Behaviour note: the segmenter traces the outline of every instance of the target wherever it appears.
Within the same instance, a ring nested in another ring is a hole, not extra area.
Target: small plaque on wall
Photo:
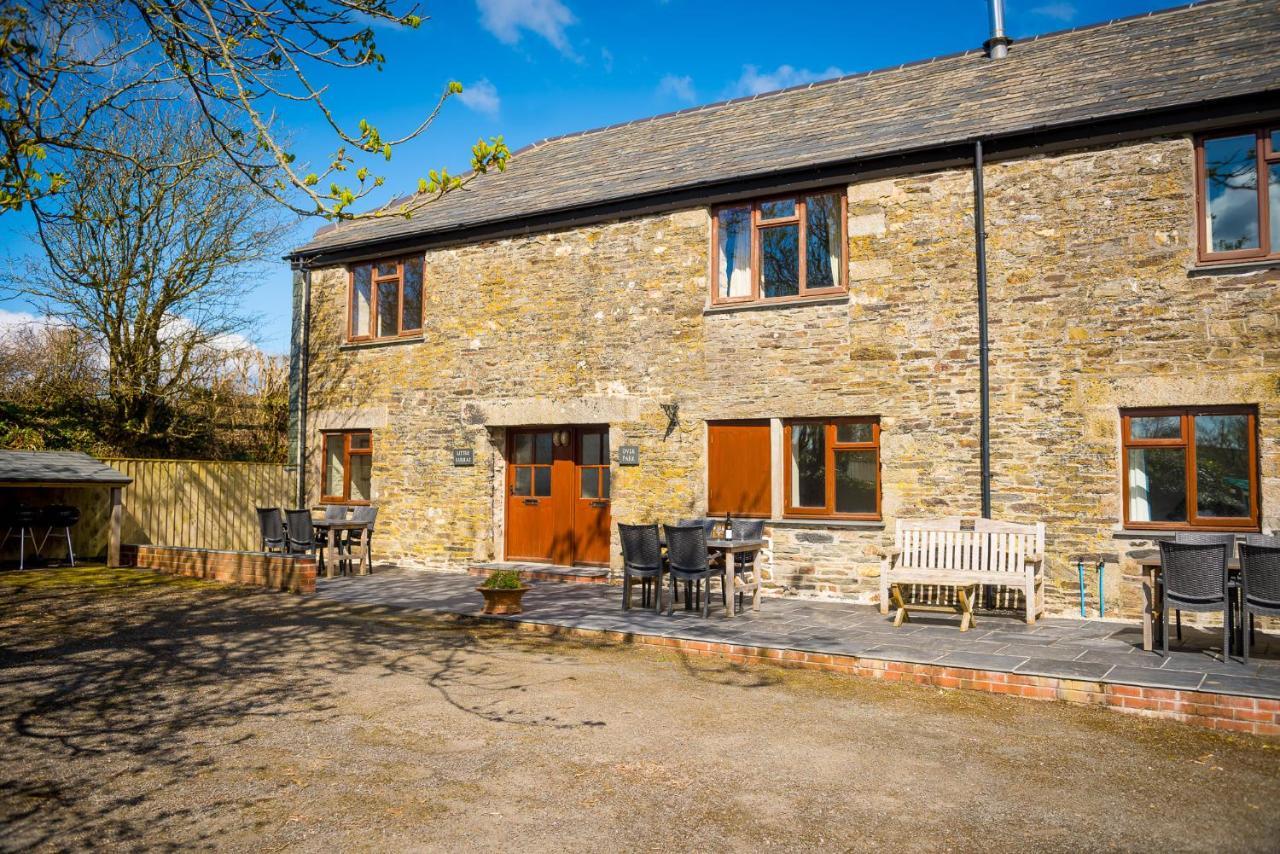
[[[453,466],[474,466],[474,451],[470,448],[452,448]]]
[[[622,466],[636,466],[639,462],[639,455],[638,446],[632,445],[623,445],[618,448],[618,463]]]

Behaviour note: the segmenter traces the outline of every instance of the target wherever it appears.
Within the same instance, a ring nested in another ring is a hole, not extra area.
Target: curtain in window
[[[1128,517],[1131,522],[1146,521],[1151,521],[1151,513],[1149,489],[1149,480],[1146,465],[1146,456],[1144,452],[1139,450],[1133,450],[1128,453],[1129,465],[1128,475],[1129,497],[1129,513]]]
[[[717,257],[720,299],[751,296],[750,256],[751,252],[751,209],[747,207],[725,209],[719,212]]]

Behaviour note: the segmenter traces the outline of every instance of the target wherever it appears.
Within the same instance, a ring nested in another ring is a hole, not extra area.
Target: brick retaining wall
[[[546,624],[498,620],[518,630],[542,634],[648,646],[692,655],[713,656],[735,663],[753,663],[814,670],[949,689],[965,689],[1039,700],[1056,700],[1082,705],[1094,705],[1130,714],[1177,721],[1223,731],[1280,737],[1280,699],[1262,698],[1000,672],[930,664],[919,664],[862,657],[589,629],[568,628]]]
[[[213,550],[155,545],[125,545],[122,549],[122,564],[129,566],[200,579],[262,587],[273,590],[296,593],[315,593],[316,560],[311,556]]]

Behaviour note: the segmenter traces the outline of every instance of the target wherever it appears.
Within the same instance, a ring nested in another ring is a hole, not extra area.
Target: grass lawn
[[[0,828],[0,849],[213,848],[232,850],[419,850],[860,849],[883,845],[899,850],[1275,850],[1280,834],[1280,744],[1080,707],[861,680],[530,636],[497,627],[474,627],[133,571],[84,568],[0,573]]]

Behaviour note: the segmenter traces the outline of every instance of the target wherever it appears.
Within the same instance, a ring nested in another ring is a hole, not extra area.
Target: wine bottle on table
[[[733,538],[733,534],[731,513],[727,513],[724,525],[724,539],[730,542]]]

